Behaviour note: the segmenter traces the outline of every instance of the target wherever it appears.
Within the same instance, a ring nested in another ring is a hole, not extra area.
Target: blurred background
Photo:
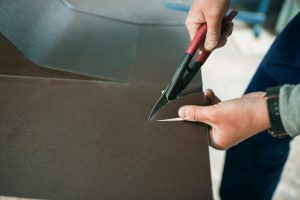
[[[203,88],[212,88],[220,98],[224,100],[240,97],[243,93],[260,62],[277,35],[293,17],[299,11],[293,0],[232,0],[232,7],[238,9],[240,12],[235,22],[235,27],[233,33],[225,47],[214,51],[213,55],[209,58],[202,70]],[[164,26],[164,25],[180,27],[184,31],[184,20],[191,4],[191,0],[150,0],[146,1],[132,0],[119,0],[120,5],[118,7],[118,1],[90,0],[83,1],[77,0],[61,1],[70,8],[80,12],[99,16],[106,19],[114,19],[118,21],[128,23],[133,25],[144,24],[148,26]],[[291,144],[291,151],[280,183],[275,193],[274,200],[293,200],[300,199],[300,138],[296,138]],[[210,155],[213,189],[215,199],[219,199],[218,190],[222,172],[225,152],[215,150],[210,147]],[[53,65],[51,59],[42,59],[38,56],[27,51],[27,56],[39,63],[47,62]],[[188,41],[188,35],[185,31],[180,37],[185,37],[184,42]],[[0,197],[0,200],[15,199],[17,198]],[[178,51],[181,56],[184,49]],[[20,45],[20,49],[26,49],[24,46]],[[143,7],[147,7],[147,11],[143,11]],[[51,58],[55,61],[55,57]]]

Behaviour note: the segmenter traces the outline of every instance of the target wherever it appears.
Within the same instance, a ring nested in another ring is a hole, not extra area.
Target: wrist
[[[270,122],[271,128],[269,129],[269,133],[273,136],[278,138],[282,138],[288,136],[288,135],[283,126],[280,114],[279,105],[279,96],[280,86],[277,87],[267,88],[265,97],[267,105],[268,110],[268,114]]]
[[[268,115],[268,111],[267,104],[265,98],[266,93],[264,92],[256,92],[252,93],[246,94],[246,96],[249,96],[251,101],[249,101],[251,106],[247,109],[249,109],[249,119],[248,117],[249,122],[248,126],[250,137],[262,131],[269,129],[271,125],[270,124],[270,120]]]
[[[260,130],[258,131],[266,130],[270,128],[271,126],[270,118],[268,112],[268,108],[267,103],[265,98],[266,96],[266,92],[260,92],[259,99],[259,105],[260,105],[258,109],[253,111],[255,112],[262,117],[259,118],[261,122]]]

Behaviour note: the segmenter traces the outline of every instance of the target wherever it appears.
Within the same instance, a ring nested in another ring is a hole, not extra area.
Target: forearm
[[[285,85],[280,88],[279,106],[281,119],[284,127],[288,134],[292,137],[294,137],[300,134],[300,84],[296,85]]]

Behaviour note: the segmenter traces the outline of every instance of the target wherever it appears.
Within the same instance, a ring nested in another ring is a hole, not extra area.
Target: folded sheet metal
[[[182,121],[148,122],[147,117],[157,96],[177,67],[182,51],[189,41],[184,26],[153,26],[114,20],[84,11],[77,11],[68,7],[63,0],[19,0],[13,1],[1,0],[0,14],[0,78],[0,195],[48,199],[206,199],[212,199],[207,136],[207,129],[205,125]],[[175,107],[170,106],[162,112],[163,117],[177,117],[176,113],[179,105],[175,102]],[[203,105],[203,94],[200,93],[191,101]],[[103,81],[98,80],[125,80],[131,83]],[[200,73],[196,82],[201,83]]]
[[[79,80],[63,80],[40,78],[0,76],[0,188],[0,195],[48,199],[163,199],[212,199],[207,139],[207,127],[200,124],[181,121],[171,122],[148,122],[147,117],[160,86],[149,84],[145,85]],[[199,104],[204,103],[199,100]]]

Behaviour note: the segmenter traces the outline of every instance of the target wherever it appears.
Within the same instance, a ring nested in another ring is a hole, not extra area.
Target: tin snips
[[[195,60],[195,62],[190,66],[191,61],[198,49],[200,45],[204,42],[207,30],[207,24],[202,24],[198,31],[196,35],[191,42],[186,50],[185,54],[180,64],[172,78],[171,81],[167,86],[165,90],[163,90],[161,95],[154,107],[153,107],[148,119],[151,120],[163,120],[171,118],[175,118],[178,116],[177,113],[178,108],[185,104],[197,105],[203,96],[202,87],[192,91],[184,91],[190,83],[201,67],[205,62],[209,56],[211,52],[209,51],[202,51]],[[233,20],[233,19],[237,14],[237,10],[232,10],[228,15],[223,18],[222,23],[222,31],[223,31],[227,23]]]

